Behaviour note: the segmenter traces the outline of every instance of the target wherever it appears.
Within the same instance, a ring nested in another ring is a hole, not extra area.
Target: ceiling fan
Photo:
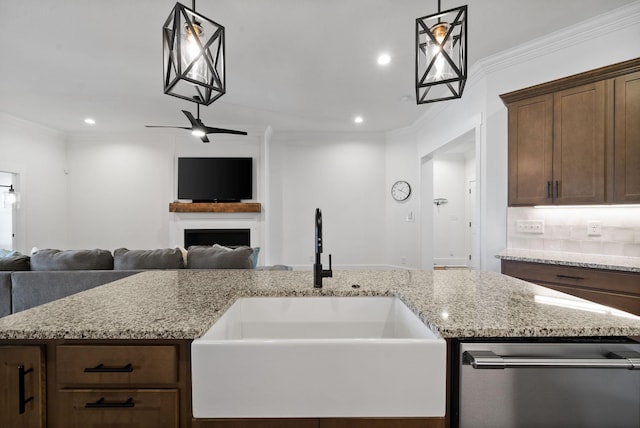
[[[200,106],[201,105],[197,104],[197,118],[194,117],[189,111],[183,110],[182,111],[191,123],[192,127],[166,126],[144,125],[149,128],[171,128],[191,130],[193,135],[199,137],[205,143],[209,143],[210,141],[207,137],[208,134],[220,133],[242,135],[247,135],[247,132],[220,128],[210,127],[204,125],[199,116]]]

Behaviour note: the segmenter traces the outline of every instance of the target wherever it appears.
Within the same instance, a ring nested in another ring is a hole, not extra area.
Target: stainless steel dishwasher
[[[640,428],[640,344],[625,338],[592,340],[560,338],[556,340],[526,341],[464,340],[454,341],[452,351],[452,400],[451,405],[452,427],[467,428],[496,428],[561,427]]]

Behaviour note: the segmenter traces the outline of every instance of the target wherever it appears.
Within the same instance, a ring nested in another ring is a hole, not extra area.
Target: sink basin
[[[270,417],[417,417],[443,416],[445,412],[446,354],[445,341],[437,336],[396,297],[265,297],[238,299],[203,336],[192,343],[192,391],[193,413],[195,418]]]

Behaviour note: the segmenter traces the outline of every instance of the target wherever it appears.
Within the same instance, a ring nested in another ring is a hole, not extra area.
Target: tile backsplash
[[[569,207],[565,208],[555,207],[544,208],[522,207],[514,207],[508,208],[507,220],[507,232],[508,248],[570,252],[577,253],[640,257],[640,207]],[[517,231],[518,220],[544,220],[544,232],[540,234],[521,232]],[[601,236],[588,236],[588,223],[593,221],[600,222],[602,227]]]

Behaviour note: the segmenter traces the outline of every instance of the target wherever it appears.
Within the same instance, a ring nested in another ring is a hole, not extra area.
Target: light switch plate
[[[516,224],[517,232],[521,233],[538,234],[544,234],[544,220],[518,220]]]

